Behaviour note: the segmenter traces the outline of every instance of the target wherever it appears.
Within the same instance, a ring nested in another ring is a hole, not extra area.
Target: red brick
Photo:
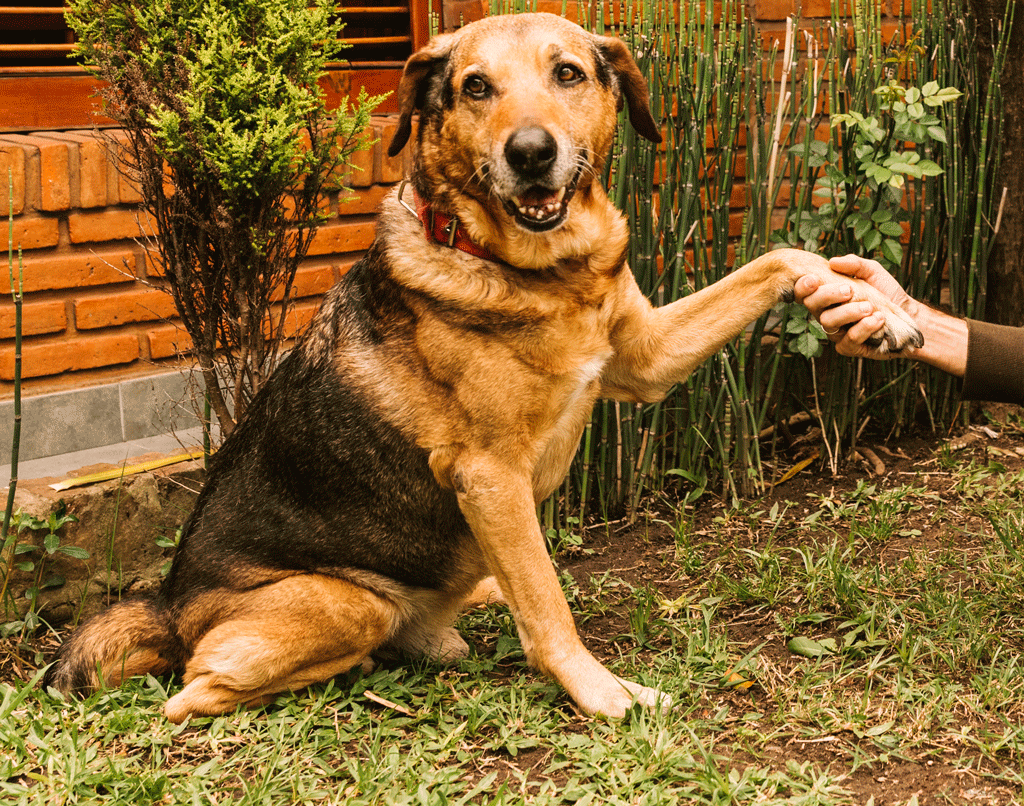
[[[397,123],[385,123],[380,129],[380,140],[375,148],[380,152],[380,174],[376,178],[378,182],[387,183],[396,183],[404,179],[404,169],[403,156],[400,152],[396,157],[388,157],[387,148],[391,141],[397,128]]]
[[[75,206],[84,208],[101,207],[108,205],[108,176],[110,165],[108,157],[108,146],[102,135],[90,132],[69,131],[71,132],[43,132],[38,135],[71,143],[72,191],[72,202]]]
[[[754,15],[755,19],[760,21],[773,20],[781,20],[791,15],[796,13],[796,0],[756,0],[754,7]]]
[[[764,21],[782,20],[789,16],[794,16],[799,13],[803,19],[818,18],[827,18],[831,16],[832,4],[831,0],[779,0],[756,0],[754,10],[755,20]]]
[[[59,342],[44,342],[22,345],[22,377],[27,378],[57,375],[64,372],[130,363],[139,358],[139,343],[135,335],[125,334],[105,335],[71,339]],[[14,348],[0,350],[0,379],[13,380],[14,364]]]
[[[13,245],[16,254],[19,247],[24,250],[30,250],[56,246],[59,241],[59,223],[57,218],[34,215],[29,212],[14,219]],[[7,277],[7,271],[0,271],[0,277]],[[2,239],[6,242],[6,230]],[[6,254],[4,259],[6,263]]]
[[[346,185],[353,187],[369,187],[374,181],[374,157],[375,147],[372,143],[376,139],[377,135],[372,127],[368,127],[359,141],[364,147],[354,152],[349,159],[350,164],[344,180]]]
[[[355,265],[359,258],[354,258],[342,262],[336,266],[340,277],[342,277]]]
[[[319,308],[319,302],[301,302],[290,307],[285,318],[283,338],[292,339],[303,333],[307,328],[311,320]],[[276,327],[280,313],[279,308],[272,311],[272,321]],[[269,336],[269,327],[264,327],[264,334]]]
[[[29,258],[24,259],[24,292],[30,292],[76,288],[115,283],[133,282],[136,263],[135,255],[129,252],[110,251],[102,253],[76,254]],[[0,291],[10,294],[10,283],[6,272],[0,272]]]
[[[305,332],[310,322],[320,306],[319,302],[304,302],[295,305],[290,309],[286,317],[285,326],[285,338],[293,338]]]
[[[106,209],[100,212],[88,213],[72,213],[68,218],[69,232],[72,243],[101,242],[122,239],[135,239],[142,235],[149,236],[154,234],[153,224],[148,214],[143,209],[135,210]]]
[[[484,0],[446,0],[442,6],[443,14],[443,27],[445,31],[460,27],[462,23],[481,19],[487,15],[488,5]]]
[[[335,270],[332,265],[311,267],[300,267],[295,276],[291,292],[291,299],[297,299],[322,296],[335,283]],[[283,297],[283,292],[279,287],[270,295],[273,301],[280,301]]]
[[[142,202],[142,195],[138,183],[133,179],[125,175],[122,171],[118,171],[118,189],[120,202],[123,204],[135,204]]]
[[[10,215],[9,198],[11,180],[13,180],[13,211],[15,215],[19,215],[23,212],[25,204],[25,180],[26,160],[24,148],[13,145],[6,145],[0,144],[0,214],[5,218]]]
[[[177,314],[171,295],[157,289],[134,290],[74,300],[75,327],[82,330],[123,325],[131,323],[173,318]]]
[[[49,211],[68,210],[71,203],[70,182],[69,149],[68,144],[43,137],[11,134],[3,136],[6,142],[28,146],[28,160],[38,160],[38,168],[29,165],[30,182],[38,181],[38,209]],[[37,169],[39,176],[34,176]]]
[[[801,14],[804,19],[815,18],[830,18],[832,9],[831,6],[831,0],[801,0]]]
[[[391,190],[390,186],[375,185],[365,189],[350,189],[340,194],[339,198],[338,211],[341,216],[360,215],[371,215],[377,213],[384,198]],[[407,189],[406,192],[411,194],[411,190]],[[408,201],[408,197],[403,197]]]
[[[318,211],[328,218],[333,217],[334,213],[330,197],[322,194],[318,199]],[[290,194],[284,196],[282,201],[285,214],[289,220],[294,220],[296,207],[294,196]]]
[[[154,360],[171,357],[189,352],[192,346],[191,339],[183,327],[173,324],[170,324],[151,329],[147,334],[149,357]]]
[[[142,257],[145,270],[146,276],[156,278],[165,276],[162,265],[159,260],[159,254],[157,250],[143,250]]]
[[[79,206],[85,208],[105,206],[108,202],[108,175],[109,171],[108,150],[106,144],[98,140],[82,141],[79,147],[80,192]]]
[[[136,182],[125,175],[119,167],[117,174],[117,189],[119,201],[123,204],[136,204],[142,201],[141,193]],[[121,160],[128,160],[130,156],[128,138],[122,131],[111,132],[112,147],[114,151],[113,160],[119,165]]]
[[[375,222],[371,220],[361,221],[347,221],[343,219],[336,222],[330,222],[320,227],[308,251],[309,256],[332,254],[365,250],[372,244],[375,232]]]
[[[66,329],[67,320],[64,302],[59,301],[47,301],[43,302],[24,302],[22,314],[22,334],[26,336],[62,332]],[[0,338],[13,338],[15,334],[15,307],[11,298],[6,298],[0,306]]]

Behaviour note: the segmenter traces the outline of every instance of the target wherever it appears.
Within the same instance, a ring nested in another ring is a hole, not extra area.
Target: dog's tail
[[[160,674],[180,666],[184,649],[171,627],[169,615],[155,600],[138,598],[118,603],[87,621],[62,645],[43,679],[44,687],[52,687],[64,693],[86,694],[105,686],[116,686],[129,677],[146,673]]]

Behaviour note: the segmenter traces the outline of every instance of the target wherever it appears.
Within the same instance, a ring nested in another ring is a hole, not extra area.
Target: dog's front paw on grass
[[[588,695],[577,700],[577,704],[587,715],[615,718],[622,718],[635,703],[649,709],[666,713],[672,707],[672,698],[664,692],[613,676],[606,685],[595,687],[588,691]]]

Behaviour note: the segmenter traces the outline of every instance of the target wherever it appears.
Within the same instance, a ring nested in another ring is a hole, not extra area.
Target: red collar
[[[407,182],[403,181],[399,189],[398,198],[399,202],[418,217],[423,225],[428,241],[454,248],[481,259],[500,263],[500,259],[484,247],[473,241],[468,235],[456,216],[435,210],[412,189],[415,210],[401,199]]]

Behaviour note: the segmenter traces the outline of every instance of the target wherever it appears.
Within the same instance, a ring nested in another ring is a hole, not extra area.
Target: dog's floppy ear
[[[620,110],[623,96],[627,105],[630,121],[637,133],[655,143],[661,143],[663,138],[651,112],[647,83],[624,42],[616,37],[597,37],[599,50],[607,64],[618,76],[622,95],[620,99]]]
[[[415,53],[406,61],[397,91],[399,108],[399,120],[396,132],[388,148],[388,155],[394,157],[404,148],[411,134],[412,128],[412,117],[415,112],[422,109],[426,96],[428,80],[447,59],[451,50],[453,35],[442,34],[434,37],[420,50]]]

